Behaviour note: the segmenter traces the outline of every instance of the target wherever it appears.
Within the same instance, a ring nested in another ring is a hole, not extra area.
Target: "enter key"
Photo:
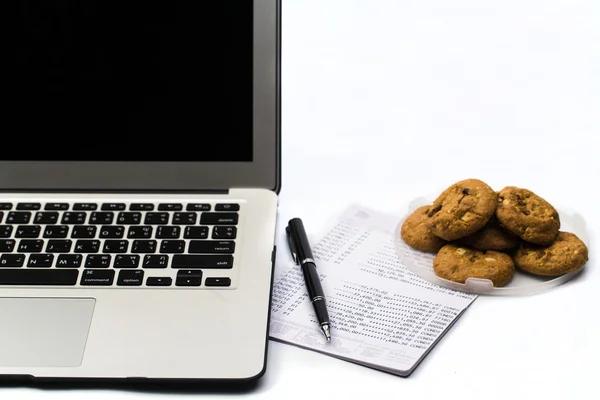
[[[188,251],[190,253],[218,254],[233,254],[235,249],[235,241],[215,241],[195,240],[191,240]]]

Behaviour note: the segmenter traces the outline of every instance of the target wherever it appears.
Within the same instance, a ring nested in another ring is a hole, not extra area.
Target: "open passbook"
[[[301,270],[291,260],[278,263],[275,278],[270,329],[271,339],[287,343],[400,376],[408,376],[477,296],[440,287],[427,282],[412,273],[398,261],[394,245],[394,231],[399,221],[398,217],[378,212],[365,207],[353,205],[334,218],[319,236],[310,238],[327,301],[332,327],[332,342],[327,343],[320,330],[307,295]]]

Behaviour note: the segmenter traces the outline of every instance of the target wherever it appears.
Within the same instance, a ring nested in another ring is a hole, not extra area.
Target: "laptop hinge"
[[[101,194],[107,194],[111,193],[120,194],[188,194],[211,195],[226,195],[230,193],[229,189],[201,190],[141,190],[119,189],[102,190],[102,189],[91,190],[79,189],[75,190],[63,189],[0,189],[0,193],[41,193],[48,194],[46,193],[66,194],[70,193],[77,194],[92,194],[96,193]]]

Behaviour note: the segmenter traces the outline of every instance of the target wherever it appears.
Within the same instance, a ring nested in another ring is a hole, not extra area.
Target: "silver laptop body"
[[[134,7],[123,1],[117,6],[92,1],[66,7],[64,2],[47,1],[43,7],[20,1],[14,10],[11,42],[4,54],[11,73],[3,77],[9,88],[4,94],[3,120],[0,173],[0,377],[11,381],[26,380],[255,380],[265,373],[278,194],[280,188],[279,75],[279,0],[260,0],[241,2],[148,1]]]

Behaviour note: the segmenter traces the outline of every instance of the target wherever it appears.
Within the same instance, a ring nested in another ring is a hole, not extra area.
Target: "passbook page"
[[[332,340],[328,344],[321,331],[307,294],[301,270],[292,261],[279,262],[273,293],[270,335],[274,339],[388,372],[405,376],[410,373],[447,330],[476,297],[428,283],[400,264],[396,255],[393,237],[399,218],[359,206],[353,205],[339,215],[312,244],[313,250],[326,298],[332,326]]]

